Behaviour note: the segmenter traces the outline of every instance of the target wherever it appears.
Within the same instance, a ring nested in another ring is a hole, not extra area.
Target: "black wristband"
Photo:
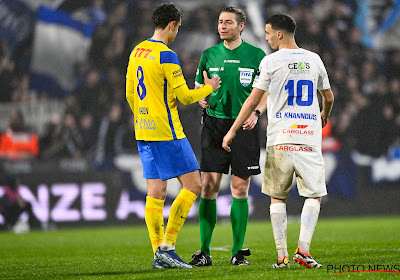
[[[256,109],[255,111],[254,109],[254,113],[258,116],[256,117],[259,117],[261,116],[261,112],[260,111]]]

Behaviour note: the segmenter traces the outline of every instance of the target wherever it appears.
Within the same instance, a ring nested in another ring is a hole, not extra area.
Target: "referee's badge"
[[[246,87],[251,84],[252,78],[252,74],[254,71],[254,69],[246,68],[241,68],[239,67],[238,69],[240,73],[240,83],[245,87]]]

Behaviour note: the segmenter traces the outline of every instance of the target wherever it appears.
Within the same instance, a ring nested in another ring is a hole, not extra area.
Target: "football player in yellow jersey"
[[[130,56],[126,79],[126,96],[135,117],[135,133],[139,153],[143,166],[143,175],[146,179],[148,188],[145,211],[145,218],[155,256],[153,262],[153,268],[192,268],[180,258],[175,251],[177,236],[182,227],[192,205],[201,191],[202,187],[200,179],[199,167],[192,149],[183,131],[179,118],[177,108],[177,100],[186,105],[199,101],[221,86],[219,76],[209,80],[204,72],[205,87],[190,91],[183,76],[178,57],[173,51],[168,48],[167,44],[173,42],[178,32],[182,19],[181,11],[172,3],[165,3],[158,6],[154,12],[152,18],[155,29],[153,36],[135,47]],[[167,187],[167,180],[176,176],[182,185],[182,189],[172,204],[166,229],[164,234],[163,217],[163,208]]]

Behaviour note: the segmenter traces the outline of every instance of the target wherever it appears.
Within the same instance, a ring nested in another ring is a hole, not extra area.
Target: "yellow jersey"
[[[177,54],[167,47],[165,42],[149,39],[142,42],[134,48],[130,56],[126,79],[126,97],[129,104],[135,117],[135,135],[137,140],[154,141],[165,141],[181,139],[186,137],[183,130],[179,117],[177,107],[177,95],[175,91],[180,92],[179,100],[184,104],[189,104],[199,100],[212,92],[211,85],[206,89],[201,91],[197,90],[188,90],[183,74]],[[177,89],[187,89],[178,91]]]

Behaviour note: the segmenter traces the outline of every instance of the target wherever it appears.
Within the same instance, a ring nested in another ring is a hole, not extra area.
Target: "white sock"
[[[175,250],[175,246],[167,243],[165,243],[164,242],[160,244],[160,249],[163,251]]]
[[[278,258],[279,260],[288,255],[287,248],[287,222],[286,203],[274,203],[270,205],[270,215],[276,247],[278,254]]]
[[[301,252],[309,253],[310,244],[317,222],[320,210],[320,202],[314,198],[310,198],[305,200],[301,215],[301,225],[298,246]]]

